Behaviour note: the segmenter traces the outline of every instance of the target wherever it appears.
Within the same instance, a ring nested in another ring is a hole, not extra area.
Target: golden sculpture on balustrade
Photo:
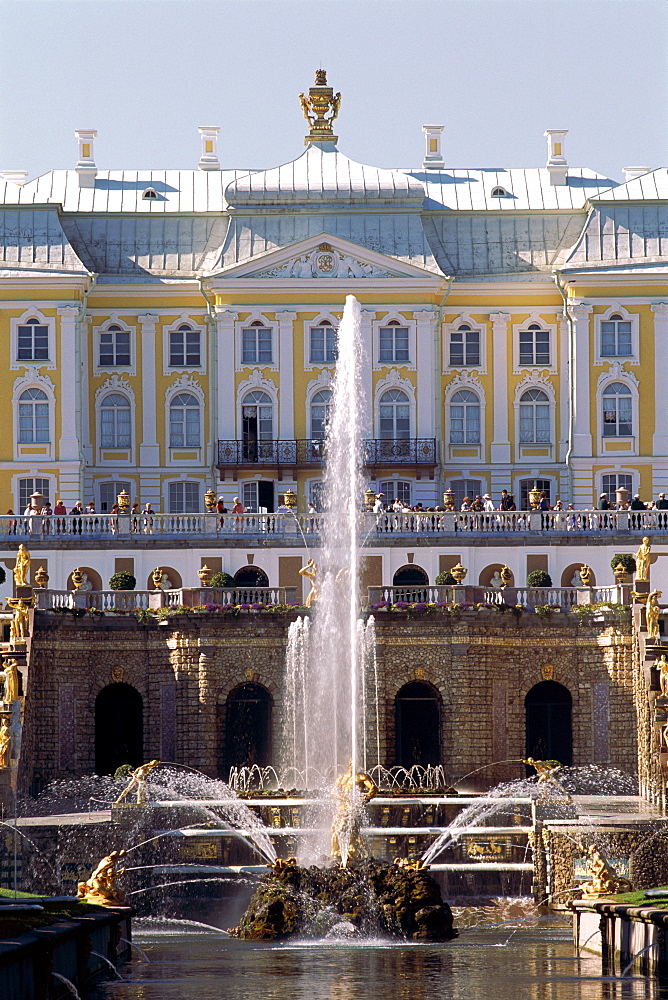
[[[207,588],[211,586],[211,582],[213,575],[213,570],[205,564],[196,572],[202,587]]]
[[[459,562],[457,565],[453,566],[450,570],[451,575],[453,576],[457,584],[457,585],[461,585],[468,572],[468,570]]]
[[[300,92],[299,98],[303,114],[309,125],[310,131],[305,143],[316,141],[336,142],[339,138],[333,134],[332,125],[339,112],[341,101],[341,93],[333,93],[333,88],[327,86],[326,71],[321,69],[316,71],[315,78],[315,85],[309,89],[309,97]]]
[[[619,876],[600,850],[591,844],[587,850],[589,857],[587,864],[588,872],[592,875],[591,879],[580,886],[583,898],[599,898],[616,894],[633,891],[633,884],[627,879]]]
[[[3,695],[2,699],[5,704],[9,704],[14,701],[19,697],[19,686],[18,664],[14,657],[4,662],[4,670],[0,672],[0,678],[3,682]]]
[[[163,576],[163,567],[157,567],[151,572],[151,577],[155,590],[161,589],[162,578]]]
[[[71,579],[73,586],[76,590],[79,590],[84,582],[84,574],[80,567],[73,570],[71,575]]]
[[[309,579],[311,585],[311,589],[304,603],[307,608],[310,608],[319,596],[319,588],[316,581],[318,570],[317,565],[313,559],[309,558],[305,567],[300,568],[298,572],[303,577]]]
[[[10,763],[11,749],[10,719],[8,714],[4,713],[0,716],[0,769],[4,769],[8,768]]]
[[[656,639],[660,639],[660,635],[659,622],[661,610],[659,604],[659,599],[662,595],[662,591],[654,590],[648,594],[646,609],[646,617],[648,640]]]
[[[353,780],[353,763],[350,759],[348,770],[337,778],[332,795],[338,800],[337,813],[332,827],[331,848],[331,858],[340,859],[347,844],[346,856],[347,860],[358,860],[369,856],[361,835],[361,827],[363,816],[363,811],[354,800],[354,786],[361,794],[361,804],[366,804],[377,795],[378,789],[372,778],[364,772],[357,772]]]
[[[47,587],[49,579],[49,575],[46,571],[45,567],[42,564],[37,570],[34,575],[34,579],[37,586],[44,590]]]
[[[7,605],[13,612],[13,617],[10,626],[10,644],[13,646],[19,644],[24,644],[30,633],[30,623],[29,612],[34,602],[34,598],[12,598],[7,598]]]
[[[634,579],[639,582],[649,582],[651,548],[648,537],[643,537],[642,543],[635,554],[636,569]]]
[[[592,571],[590,566],[586,564],[582,564],[579,571],[580,578],[583,586],[586,587],[590,587],[592,580]]]
[[[21,542],[17,552],[15,564],[13,571],[14,581],[16,587],[22,587],[29,586],[29,575],[31,558],[30,553],[25,546]]]
[[[136,788],[136,798],[135,805],[140,806],[148,806],[148,791],[146,779],[152,770],[159,766],[161,761],[154,759],[138,767],[130,774],[128,783],[116,800],[112,805],[117,806],[123,803],[128,806],[124,801],[132,790]]]
[[[117,879],[124,874],[125,869],[118,867],[119,860],[126,854],[125,850],[113,851],[100,861],[87,881],[78,883],[77,892],[77,897],[87,902],[105,906],[116,906],[123,905],[125,901],[125,893],[115,884]]]
[[[500,572],[500,576],[502,583],[503,587],[509,586],[513,578],[512,570],[506,565],[502,565]]]

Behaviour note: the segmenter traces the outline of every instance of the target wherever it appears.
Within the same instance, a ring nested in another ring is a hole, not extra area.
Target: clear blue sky
[[[199,154],[198,124],[220,124],[219,156],[224,166],[260,168],[291,160],[302,152],[305,129],[297,94],[312,84],[314,69],[322,65],[343,97],[338,123],[339,147],[353,159],[384,166],[419,166],[423,153],[422,123],[444,123],[444,159],[449,166],[540,166],[546,162],[545,128],[568,128],[567,161],[619,178],[624,165],[668,166],[668,4],[663,0],[345,0],[23,0],[0,0],[0,169],[27,169],[32,177],[51,168],[74,167],[76,155],[75,127],[98,128],[96,159],[99,168],[195,168]]]

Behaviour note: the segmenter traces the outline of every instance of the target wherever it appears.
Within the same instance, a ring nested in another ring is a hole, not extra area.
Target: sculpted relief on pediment
[[[348,254],[344,254],[327,243],[322,243],[317,247],[281,264],[257,273],[257,277],[264,278],[278,277],[283,278],[387,278],[393,276],[390,272]]]

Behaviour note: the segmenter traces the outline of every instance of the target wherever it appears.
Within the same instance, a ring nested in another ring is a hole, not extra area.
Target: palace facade
[[[533,486],[582,510],[622,486],[647,498],[668,490],[668,430],[663,409],[663,379],[668,368],[668,171],[629,168],[625,184],[567,163],[564,131],[548,130],[548,164],[542,169],[453,169],[441,151],[441,126],[425,126],[425,161],[417,168],[385,169],[353,162],[339,149],[331,124],[339,103],[320,75],[305,103],[311,110],[305,151],[292,162],[264,170],[229,169],[217,160],[217,128],[201,127],[202,153],[196,170],[101,170],[95,162],[95,131],[78,131],[79,159],[74,170],[52,171],[31,181],[7,172],[0,186],[2,233],[0,252],[0,381],[7,402],[0,452],[0,496],[5,510],[22,511],[33,491],[71,507],[80,498],[107,512],[123,488],[134,501],[167,513],[197,513],[210,486],[229,503],[238,495],[249,510],[275,510],[285,489],[294,489],[302,512],[310,498],[318,505],[324,433],[336,355],[336,332],[347,293],[360,299],[366,360],[362,378],[367,400],[364,455],[367,482],[387,498],[435,506],[448,486],[457,496],[510,489],[522,509]]]

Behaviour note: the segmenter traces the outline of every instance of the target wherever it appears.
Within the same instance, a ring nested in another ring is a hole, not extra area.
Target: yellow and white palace
[[[365,460],[367,483],[388,499],[435,507],[449,487],[456,496],[511,491],[522,510],[532,487],[583,510],[622,487],[649,500],[668,489],[668,434],[664,380],[668,375],[668,174],[666,169],[628,168],[624,183],[567,163],[565,130],[548,130],[545,168],[454,169],[441,150],[442,126],[424,125],[425,160],[415,168],[386,169],[353,162],[340,149],[332,125],[340,103],[320,71],[303,105],[310,126],[305,149],[290,163],[263,170],[232,169],[218,162],[218,127],[200,127],[201,155],[193,170],[104,170],[96,164],[95,130],[79,130],[77,166],[28,180],[18,172],[3,173],[0,260],[0,380],[5,403],[0,453],[0,510],[21,513],[35,491],[70,508],[79,499],[107,512],[122,488],[138,503],[167,514],[197,513],[210,487],[230,505],[237,495],[248,510],[275,510],[285,489],[296,491],[300,511],[318,500],[324,432],[336,354],[336,330],[348,292],[360,299],[367,361],[363,376],[367,405]]]

